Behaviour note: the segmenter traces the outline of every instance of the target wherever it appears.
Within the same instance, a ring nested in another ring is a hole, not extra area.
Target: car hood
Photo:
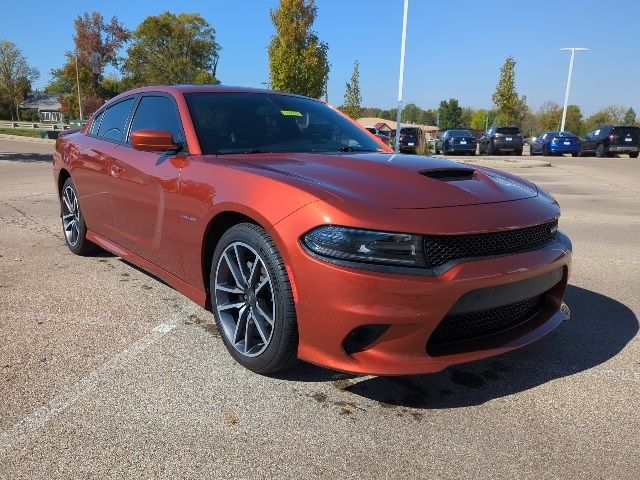
[[[508,174],[490,169],[431,157],[384,153],[359,153],[337,154],[315,153],[272,153],[258,154],[225,155],[220,158],[255,169],[265,170],[296,178],[317,186],[322,190],[342,199],[360,201],[383,207],[399,209],[408,208],[434,208],[504,202],[529,198],[538,195],[536,186],[530,182]]]

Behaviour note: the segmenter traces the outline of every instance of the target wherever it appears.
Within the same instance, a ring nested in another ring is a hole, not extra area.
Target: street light
[[[565,95],[563,111],[560,131],[563,132],[565,128],[566,117],[570,87],[572,77],[572,73],[574,61],[575,51],[587,51],[590,49],[578,47],[567,47],[559,49],[561,51],[571,51],[570,64]]]
[[[398,103],[396,129],[395,152],[399,154],[400,142],[401,120],[402,102],[405,56],[406,34],[409,0],[404,0],[404,6],[403,21],[401,45],[400,64],[398,96]]]

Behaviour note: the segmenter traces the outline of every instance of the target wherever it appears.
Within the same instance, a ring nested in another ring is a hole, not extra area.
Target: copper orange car
[[[121,94],[99,109],[82,130],[62,135],[57,141],[53,166],[66,242],[73,253],[86,255],[97,245],[158,276],[198,304],[212,311],[227,349],[239,363],[256,372],[271,373],[291,366],[298,359],[343,371],[386,375],[436,372],[452,365],[496,355],[522,346],[550,332],[570,315],[562,301],[569,273],[571,242],[558,228],[559,205],[549,194],[528,181],[490,169],[421,156],[394,155],[385,144],[324,102],[296,95],[233,87],[179,86],[142,88]]]

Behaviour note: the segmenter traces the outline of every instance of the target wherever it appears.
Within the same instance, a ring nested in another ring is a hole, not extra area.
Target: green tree
[[[447,101],[441,100],[439,108],[439,129],[443,130],[460,127],[462,120],[462,108],[460,107],[457,99],[452,98]]]
[[[625,113],[624,117],[623,122],[626,125],[635,125],[636,119],[636,113],[632,107],[630,107]]]
[[[596,112],[587,118],[584,122],[584,128],[587,132],[600,125],[615,124],[619,124],[624,122],[624,118],[626,111],[624,108],[616,106],[609,106]]]
[[[300,94],[319,99],[326,91],[326,81],[330,68],[327,57],[328,45],[320,41],[316,33],[311,30],[312,25],[316,18],[317,10],[314,0],[280,0],[278,8],[270,11],[271,18],[275,27],[276,32],[272,38],[268,50],[271,87],[276,90]]]
[[[437,119],[437,111],[433,109],[428,109],[426,110],[421,110],[419,120],[417,123],[425,125],[435,126]]]
[[[361,106],[362,97],[361,96],[359,76],[359,63],[356,59],[354,63],[353,72],[351,78],[351,82],[346,84],[345,88],[344,103],[341,109],[344,113],[354,119],[360,118],[362,109]]]
[[[483,109],[479,109],[474,111],[469,124],[469,128],[477,130],[485,130],[494,123],[495,115],[495,111]]]
[[[14,106],[16,114],[19,120],[19,104],[31,90],[31,85],[39,76],[39,72],[34,68],[30,67],[24,55],[14,42],[3,40],[0,43],[0,99],[7,103],[12,120],[14,120]]]
[[[156,16],[148,16],[134,31],[123,68],[127,86],[139,86],[152,84],[219,84],[216,73],[220,49],[215,37],[215,30],[199,13],[186,13],[174,14],[166,11]]]
[[[526,97],[519,97],[516,90],[515,80],[515,70],[516,62],[514,58],[509,55],[500,70],[500,77],[494,93],[491,97],[496,108],[496,115],[495,122],[500,125],[520,125],[522,122],[527,111],[526,104]]]
[[[116,68],[120,66],[121,61],[118,56],[119,51],[129,39],[131,34],[119,21],[114,15],[109,22],[98,12],[85,12],[74,19],[74,33],[73,38],[75,50],[66,52],[66,62],[62,67],[52,69],[50,83],[45,87],[45,92],[61,94],[60,99],[63,115],[70,117],[79,117],[79,107],[76,93],[78,85],[77,76],[79,75],[84,115],[91,115],[105,100],[122,91],[113,91],[112,84],[103,85],[101,81],[105,66],[110,65]],[[91,63],[91,56],[93,52],[98,53],[100,57],[99,73],[94,75]],[[76,72],[76,57],[77,61],[77,75]]]
[[[469,128],[474,111],[473,108],[469,107],[463,107],[462,109],[460,126],[466,127]]]

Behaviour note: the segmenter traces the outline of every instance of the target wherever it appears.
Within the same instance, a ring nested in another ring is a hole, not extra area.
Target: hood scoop
[[[418,172],[422,175],[434,179],[446,182],[451,181],[458,181],[475,179],[476,171],[471,168],[443,168],[441,169],[435,169]]]

